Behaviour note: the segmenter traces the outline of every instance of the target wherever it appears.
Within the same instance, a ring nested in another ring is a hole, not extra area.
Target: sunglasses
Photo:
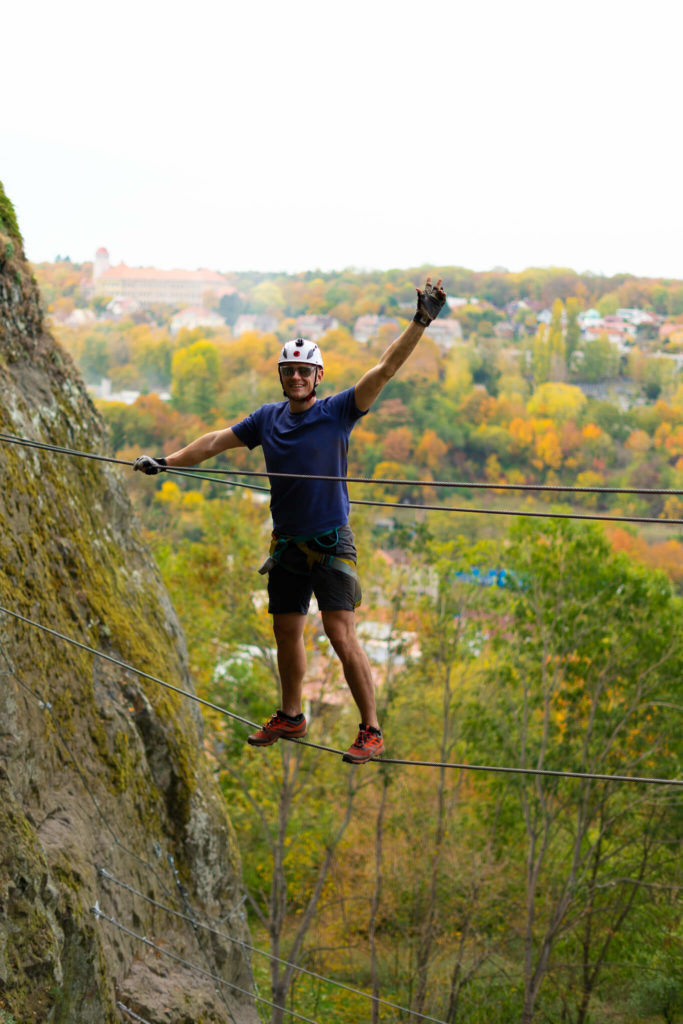
[[[306,378],[310,377],[316,367],[303,364],[301,365],[285,365],[281,366],[281,372],[284,377],[293,377],[296,372],[303,378]]]

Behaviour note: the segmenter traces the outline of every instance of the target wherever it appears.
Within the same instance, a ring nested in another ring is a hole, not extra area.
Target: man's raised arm
[[[434,286],[428,277],[424,290],[417,289],[417,309],[413,320],[402,334],[394,340],[381,357],[377,365],[365,373],[355,387],[355,399],[358,410],[365,412],[370,408],[385,386],[411,354],[422,336],[426,327],[438,316],[445,302],[446,297],[440,278]]]

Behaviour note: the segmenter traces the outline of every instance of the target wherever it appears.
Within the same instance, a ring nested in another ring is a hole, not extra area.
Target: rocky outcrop
[[[203,751],[202,724],[196,703],[128,670],[71,645],[8,614],[0,612],[0,1021],[100,1024],[131,1019],[118,1003],[152,1024],[257,1023],[250,968],[240,941],[248,939],[240,904],[240,857],[224,804]],[[182,633],[156,569],[138,532],[118,467],[0,442],[0,605],[188,691],[192,689]],[[106,432],[69,358],[44,329],[36,286],[30,275],[12,208],[0,185],[0,432],[85,451],[107,452]],[[221,921],[212,932],[198,925]]]

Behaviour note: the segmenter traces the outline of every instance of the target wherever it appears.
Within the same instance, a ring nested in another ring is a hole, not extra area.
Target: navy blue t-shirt
[[[231,428],[237,436],[250,450],[259,445],[263,447],[267,471],[311,475],[346,476],[349,435],[355,423],[364,415],[356,406],[354,387],[338,394],[318,400],[303,413],[291,413],[288,401],[264,405]],[[348,523],[349,500],[346,482],[271,477],[271,509],[274,531],[280,535],[312,537]]]

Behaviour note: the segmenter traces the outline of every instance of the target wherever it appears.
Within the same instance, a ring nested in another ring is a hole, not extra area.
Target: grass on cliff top
[[[19,228],[17,219],[13,204],[6,194],[4,188],[3,184],[0,180],[0,227],[4,227],[5,231],[23,246],[23,239]]]

